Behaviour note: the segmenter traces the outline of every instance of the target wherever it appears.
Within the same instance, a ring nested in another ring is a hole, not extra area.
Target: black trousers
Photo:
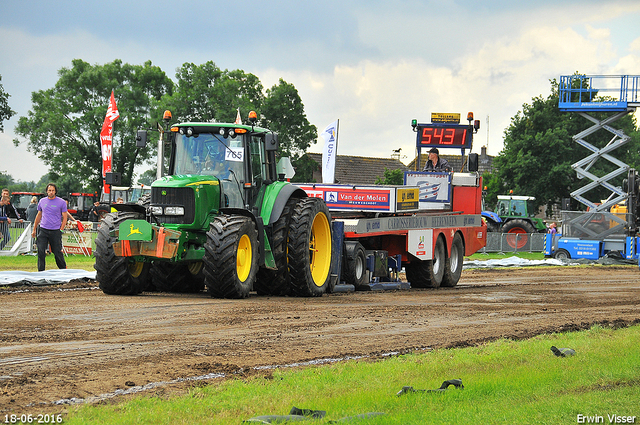
[[[46,252],[49,245],[51,246],[51,250],[54,255],[56,263],[59,269],[65,269],[67,268],[65,259],[62,250],[62,231],[58,229],[54,230],[50,230],[39,227],[37,234],[37,238],[38,258],[37,263],[38,267],[38,271],[44,271],[45,269]]]

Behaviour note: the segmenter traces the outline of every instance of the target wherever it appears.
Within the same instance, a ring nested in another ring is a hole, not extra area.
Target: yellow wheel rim
[[[312,224],[309,247],[310,253],[310,262],[311,274],[315,285],[319,287],[323,286],[330,271],[332,245],[330,227],[326,214],[319,213],[315,216]]]
[[[138,278],[141,274],[144,268],[144,262],[130,262],[128,266],[128,270],[130,275],[135,278]]]
[[[237,272],[237,276],[240,281],[245,281],[249,275],[251,269],[252,261],[252,252],[251,241],[248,235],[243,234],[238,243],[236,268]]]

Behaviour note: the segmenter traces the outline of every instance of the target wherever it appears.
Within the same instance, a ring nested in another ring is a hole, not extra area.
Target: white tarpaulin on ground
[[[78,279],[87,279],[96,280],[96,272],[76,269],[55,269],[53,270],[46,270],[42,272],[8,271],[0,272],[0,286],[9,285],[47,285],[63,283]]]
[[[501,259],[480,260],[464,261],[463,265],[463,269],[472,268],[483,268],[506,267],[544,266],[542,265],[551,266],[576,265],[580,263],[576,262],[571,262],[571,260],[563,261],[557,259],[531,260],[524,259],[514,256]]]

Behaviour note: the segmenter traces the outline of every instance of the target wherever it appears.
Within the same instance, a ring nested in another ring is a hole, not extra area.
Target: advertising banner
[[[105,175],[112,172],[112,145],[113,123],[119,116],[114,96],[114,92],[112,90],[109,104],[100,135],[103,165],[102,172],[104,191],[106,194],[110,193],[110,185],[104,184]]]

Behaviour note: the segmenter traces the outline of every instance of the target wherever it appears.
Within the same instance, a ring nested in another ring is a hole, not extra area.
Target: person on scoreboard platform
[[[451,172],[452,168],[449,164],[447,160],[439,157],[439,152],[437,148],[434,147],[429,150],[428,159],[422,171],[431,172]]]

